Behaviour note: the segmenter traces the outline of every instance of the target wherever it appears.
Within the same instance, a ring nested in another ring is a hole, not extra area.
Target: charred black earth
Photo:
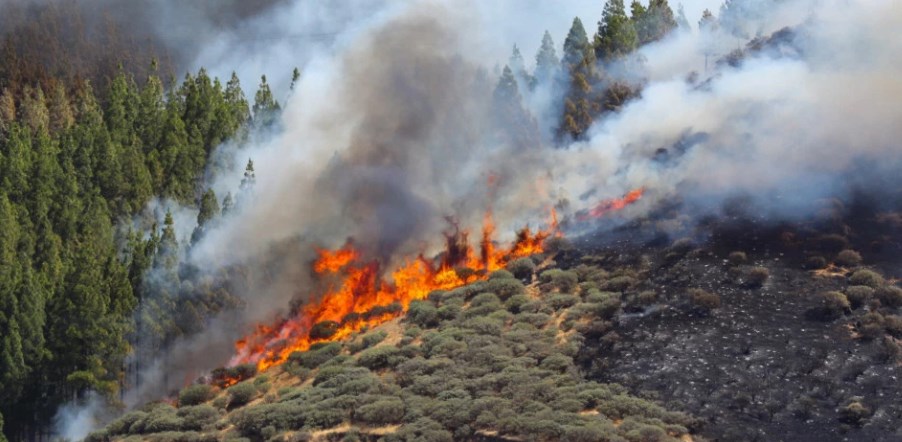
[[[612,321],[590,334],[579,358],[591,380],[624,384],[633,394],[660,401],[670,409],[684,411],[698,418],[698,434],[715,441],[879,441],[902,440],[902,345],[902,321],[898,286],[899,217],[892,213],[837,204],[817,219],[793,223],[772,223],[745,216],[721,217],[677,241],[656,233],[655,221],[636,222],[613,233],[585,236],[574,241],[578,251],[567,255],[574,266],[584,263],[611,269],[637,269],[633,288],[623,291],[624,308]]]

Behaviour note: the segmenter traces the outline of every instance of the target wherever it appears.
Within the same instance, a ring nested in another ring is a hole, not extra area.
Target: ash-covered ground
[[[580,358],[590,379],[621,384],[640,396],[657,399],[671,409],[684,411],[698,417],[699,433],[712,441],[902,441],[902,320],[898,288],[900,219],[894,212],[837,204],[814,220],[776,224],[744,215],[714,217],[680,240],[655,233],[660,222],[646,220],[603,234],[587,235],[574,241],[577,250],[566,256],[574,264],[592,264],[613,271],[633,268],[637,274],[635,286],[623,292],[623,308],[605,333],[587,341]],[[719,306],[712,300],[694,294],[693,289],[701,289],[719,299]],[[855,250],[862,258],[860,263],[846,262],[855,256],[842,250]],[[883,280],[868,279],[867,269],[883,276]],[[828,292],[841,292],[844,298],[827,296]],[[876,291],[861,288],[870,284]]]

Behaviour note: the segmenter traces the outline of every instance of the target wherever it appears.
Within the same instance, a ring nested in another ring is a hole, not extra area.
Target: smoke
[[[531,11],[515,2],[465,3],[435,0],[406,3],[367,1],[346,9],[305,2],[286,3],[237,30],[224,33],[195,59],[221,75],[246,56],[244,68],[288,75],[294,65],[304,72],[285,105],[279,131],[249,147],[223,146],[218,153],[239,166],[208,184],[220,195],[236,190],[248,157],[254,160],[257,184],[239,195],[240,205],[193,247],[187,262],[209,274],[241,263],[251,276],[243,292],[249,309],[218,318],[203,332],[180,342],[149,371],[160,376],[129,397],[132,404],[173,388],[226,361],[234,338],[246,332],[247,326],[287,311],[291,299],[304,299],[312,285],[307,273],[313,247],[338,247],[350,239],[369,256],[390,264],[400,258],[434,251],[448,215],[471,227],[479,226],[487,209],[493,211],[500,233],[543,223],[550,207],[565,201],[566,215],[642,186],[648,195],[625,212],[627,216],[642,216],[661,201],[679,198],[703,214],[737,195],[750,195],[754,210],[774,218],[809,214],[814,200],[848,193],[853,186],[874,191],[898,180],[902,111],[902,79],[901,40],[893,37],[902,24],[902,11],[890,1],[798,0],[749,2],[757,11],[749,28],[764,37],[788,25],[792,30],[747,50],[746,41],[727,31],[679,33],[643,49],[642,95],[594,124],[587,138],[560,149],[511,143],[509,133],[519,130],[498,119],[491,97],[497,78],[486,69],[508,56],[512,42],[498,35],[529,35],[535,42],[521,44],[526,59],[549,27],[559,49],[574,12],[589,7],[579,2]],[[310,43],[302,38],[264,45],[243,38],[252,35],[295,35],[299,28],[331,35]],[[537,98],[520,86],[540,127],[554,127],[558,113],[534,109],[556,97]],[[739,47],[746,54],[733,65],[715,62]],[[595,12],[581,16],[586,24],[601,16],[599,2],[592,2]]]
[[[82,440],[102,422],[106,418],[109,413],[103,400],[97,393],[90,392],[84,399],[72,402],[61,407],[55,418],[54,434],[63,440],[74,441],[78,441]]]

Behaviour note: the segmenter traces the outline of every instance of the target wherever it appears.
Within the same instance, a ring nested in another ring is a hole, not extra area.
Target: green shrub
[[[746,253],[742,251],[732,251],[728,256],[728,261],[730,265],[734,266],[738,266],[746,263],[748,259]]]
[[[380,440],[387,442],[449,442],[453,442],[454,436],[449,432],[440,424],[431,419],[425,417],[421,417],[412,423],[403,426],[393,434],[389,434]]]
[[[848,267],[854,267],[860,265],[862,261],[861,255],[857,251],[847,249],[840,252],[835,259],[835,263],[841,266]]]
[[[877,288],[874,293],[874,297],[880,301],[882,305],[893,308],[902,306],[902,289],[895,286],[882,286],[884,287]]]
[[[565,271],[558,269],[551,269],[542,272],[541,277],[542,282],[549,284],[562,293],[569,293],[575,290],[578,284],[579,280],[577,273],[573,271]]]
[[[848,282],[852,285],[864,285],[875,289],[880,287],[885,284],[884,278],[879,274],[873,271],[866,269],[856,270],[850,277]]]
[[[380,346],[362,351],[358,356],[357,361],[358,365],[374,370],[386,368],[396,365],[404,359],[401,353],[401,350],[396,347],[390,346]]]
[[[182,407],[178,409],[177,416],[183,419],[182,431],[202,431],[206,429],[205,427],[214,423],[220,417],[219,410],[212,406],[204,404],[201,405]]]
[[[105,430],[107,434],[112,435],[128,434],[130,432],[130,428],[137,422],[145,419],[148,413],[144,411],[132,411],[113,421],[107,426]]]
[[[178,402],[180,406],[186,406],[197,405],[208,401],[212,399],[215,393],[212,386],[204,384],[197,384],[186,387],[180,391]]]
[[[616,276],[604,282],[601,286],[602,290],[614,292],[623,292],[628,290],[635,286],[638,282],[634,277],[625,275],[620,276]]]
[[[817,317],[824,320],[831,320],[841,317],[845,312],[851,308],[850,303],[843,293],[834,291],[819,294],[819,313]]]
[[[353,420],[361,423],[373,425],[385,425],[395,423],[399,423],[403,418],[405,414],[405,407],[403,402],[398,398],[386,398],[375,402],[358,407],[354,412]]]
[[[414,324],[424,328],[431,328],[437,326],[439,323],[439,319],[436,307],[426,301],[418,301],[414,300],[409,305],[407,315],[407,320]]]
[[[470,329],[483,336],[499,336],[503,327],[503,322],[486,316],[481,316],[477,317],[474,317],[465,321],[460,327]]]
[[[744,280],[745,284],[744,285],[751,288],[757,288],[762,287],[769,277],[769,271],[767,268],[758,266],[750,269],[746,274]]]
[[[510,312],[516,314],[520,312],[522,306],[527,304],[531,302],[531,299],[525,295],[516,295],[509,298],[505,303],[505,308]]]
[[[380,330],[380,331],[369,333],[361,337],[360,339],[349,344],[349,349],[352,353],[356,353],[362,350],[372,347],[381,342],[389,335],[385,331]]]
[[[849,286],[845,291],[845,294],[852,308],[859,308],[865,305],[872,296],[874,292],[874,289],[863,285]]]
[[[340,326],[338,322],[326,320],[317,323],[312,326],[309,333],[309,337],[313,340],[324,340],[333,336],[337,331]]]
[[[258,394],[257,388],[250,382],[242,382],[233,386],[228,389],[229,399],[229,407],[236,407],[244,405],[253,400]]]
[[[525,293],[525,287],[521,281],[511,278],[503,278],[486,281],[485,284],[478,293],[488,292],[496,294],[502,301],[508,299],[512,296]]]
[[[554,310],[558,310],[570,307],[574,305],[579,301],[579,297],[569,294],[559,293],[561,294],[554,294],[548,298],[547,302]]]
[[[294,352],[289,355],[289,361],[305,368],[312,369],[318,367],[331,359],[340,353],[342,348],[341,344],[337,342],[329,343],[317,343],[312,345],[307,351],[299,352]]]
[[[492,272],[489,276],[488,280],[503,279],[513,279],[515,278],[512,272],[504,269],[500,269]]]
[[[292,429],[299,429],[304,425],[308,411],[304,405],[293,402],[285,402],[273,404],[263,404],[253,407],[249,407],[234,413],[230,416],[229,420],[242,435],[254,438],[262,438],[263,432],[266,427],[273,427],[278,431]]]
[[[710,293],[701,289],[691,289],[687,291],[689,296],[689,300],[694,311],[704,316],[709,315],[713,309],[720,308],[720,298],[718,295]]]
[[[510,272],[517,278],[522,280],[530,278],[534,272],[536,267],[532,260],[528,258],[520,258],[507,263],[506,269]]]

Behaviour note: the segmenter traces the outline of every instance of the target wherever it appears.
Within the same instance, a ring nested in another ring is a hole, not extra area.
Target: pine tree
[[[57,82],[53,88],[49,102],[49,125],[51,133],[57,133],[69,129],[74,123],[74,113],[65,88],[61,82]]]
[[[253,119],[255,127],[260,128],[270,128],[276,123],[279,117],[281,110],[279,103],[275,100],[265,75],[261,77],[261,83],[255,96],[255,101],[253,107]]]
[[[228,192],[224,198],[223,197],[221,215],[224,217],[230,214],[234,207],[234,203],[233,198],[231,192]]]
[[[542,42],[536,56],[536,68],[534,74],[538,81],[544,82],[550,79],[555,78],[560,66],[560,61],[557,56],[552,38],[549,32],[546,30],[543,36]]]
[[[594,54],[589,51],[590,46],[587,34],[580,19],[575,17],[567,37],[564,43],[564,55],[562,61],[567,71],[571,71],[578,66],[590,64],[594,64]],[[588,59],[590,52],[593,59]]]
[[[598,23],[598,30],[595,36],[595,49],[597,58],[608,62],[620,59],[632,53],[637,47],[639,42],[638,35],[633,23],[626,14],[623,0],[608,0],[604,8],[602,18]]]
[[[637,30],[640,45],[661,40],[668,34],[678,26],[672,10],[669,5],[667,0],[650,0],[649,7],[638,16],[634,13],[632,19]]]
[[[297,83],[300,78],[300,73],[299,69],[295,66],[292,73],[292,77],[290,85],[290,90],[294,92]]]
[[[243,191],[250,189],[254,186],[256,180],[254,166],[252,159],[249,158],[245,169],[244,176],[240,184],[240,189]]]
[[[198,242],[209,228],[208,224],[213,220],[220,215],[220,209],[216,195],[212,189],[208,189],[204,194],[201,200],[199,211],[197,218],[197,225],[192,234],[191,243],[194,244]]]
[[[48,132],[50,119],[49,112],[47,107],[44,93],[40,86],[36,87],[26,87],[23,99],[19,108],[19,116],[18,120],[31,130],[33,134]]]
[[[558,140],[565,137],[578,138],[588,129],[592,122],[593,116],[597,113],[598,107],[593,101],[593,85],[597,80],[595,50],[589,41],[581,22],[577,17],[574,21],[564,46],[565,53],[563,62],[565,70],[569,77],[569,84],[564,100],[564,111],[557,132]]]

